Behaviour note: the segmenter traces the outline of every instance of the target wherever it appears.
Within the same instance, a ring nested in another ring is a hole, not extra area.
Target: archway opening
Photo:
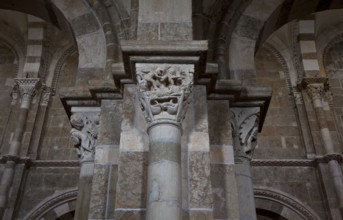
[[[258,209],[260,208],[256,209],[257,219],[258,220],[287,220],[287,219],[276,213],[268,210],[262,209]]]
[[[58,220],[74,220],[75,213],[75,209],[74,211],[69,211],[71,212],[66,213],[61,216],[55,219]]]

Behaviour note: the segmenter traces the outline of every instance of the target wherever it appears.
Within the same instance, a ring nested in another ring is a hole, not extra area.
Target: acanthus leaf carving
[[[260,111],[260,107],[242,107],[238,108],[234,107],[235,108],[230,108],[232,115],[232,123],[234,138],[237,138],[238,140],[236,143],[235,149],[236,156],[241,157],[247,157],[251,159],[254,150],[257,144],[257,136],[259,125]]]
[[[70,132],[72,140],[77,150],[81,162],[86,161],[94,161],[95,148],[97,143],[98,132],[99,126],[99,117],[98,113],[92,113],[75,113],[71,116],[70,121],[73,128],[72,128]]]
[[[178,64],[136,64],[136,73],[139,92],[139,99],[142,109],[145,113],[146,120],[150,123],[159,120],[170,120],[178,122],[182,121],[185,115],[190,99],[190,94],[192,94],[194,65]]]

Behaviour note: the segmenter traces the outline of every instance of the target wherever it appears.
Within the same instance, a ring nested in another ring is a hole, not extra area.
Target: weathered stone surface
[[[119,167],[118,183],[117,187],[117,191],[116,208],[145,208],[146,200],[146,192],[147,184],[146,180],[147,176],[148,154],[143,152],[121,152]]]
[[[137,35],[137,39],[142,40],[158,40],[159,38],[159,34],[158,30],[159,28],[159,24],[157,23],[142,23],[138,26]]]
[[[210,163],[209,152],[190,152],[189,155],[189,200],[190,200],[189,204],[190,208],[213,208],[212,193],[212,189],[210,177]]]
[[[209,115],[208,113],[210,143],[212,145],[223,145],[232,144],[232,135],[230,118],[229,109],[229,103],[226,101],[208,101],[208,106],[207,104]]]
[[[96,19],[92,13],[87,13],[73,19],[71,23],[72,27],[73,25],[75,35],[77,36],[90,33],[98,30],[99,29],[99,25]],[[83,28],[86,26],[88,28]]]
[[[123,220],[144,220],[146,219],[145,214],[145,210],[140,211],[118,210],[116,212],[116,218],[114,219]]]
[[[159,35],[160,33],[160,40],[192,40],[192,23],[188,22],[190,23],[161,23],[160,26],[160,30]]]

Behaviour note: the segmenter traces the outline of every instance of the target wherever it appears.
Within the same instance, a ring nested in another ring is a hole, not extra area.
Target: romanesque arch
[[[306,220],[320,220],[320,217],[309,207],[305,204],[300,201],[296,198],[290,195],[279,190],[261,187],[255,187],[254,190],[256,209],[267,210],[276,213],[285,218],[291,220],[295,220],[299,219]]]
[[[56,192],[56,193],[50,196],[45,199],[29,212],[29,213],[23,218],[28,220],[45,219],[47,220],[52,219],[56,219],[62,216],[75,210],[75,205],[77,194],[77,189],[71,189],[64,191],[60,192]]]

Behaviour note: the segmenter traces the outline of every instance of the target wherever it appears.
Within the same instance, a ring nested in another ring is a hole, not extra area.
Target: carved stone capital
[[[308,94],[311,98],[313,100],[322,99],[325,93],[324,86],[323,84],[309,84],[308,86],[307,84],[306,90]]]
[[[326,78],[304,78],[302,83],[302,87],[306,89],[306,91],[313,101],[314,100],[322,99],[324,97],[326,89],[327,91],[328,89],[328,79]]]
[[[28,108],[30,104],[32,99],[40,88],[41,87],[41,83],[39,78],[16,78],[14,80],[18,90],[21,97],[22,102],[21,107],[24,108]]]
[[[138,87],[139,99],[142,109],[145,113],[146,120],[149,123],[166,120],[172,121],[180,123],[183,119],[187,110],[188,105],[190,101],[190,94],[192,93],[193,81],[194,65],[184,64],[136,64],[136,74]]]
[[[76,148],[81,161],[81,162],[88,161],[94,161],[95,148],[97,143],[98,132],[99,126],[99,113],[92,112],[82,113],[78,112],[71,115],[70,121],[73,128],[72,128],[70,132],[72,140]]]
[[[232,117],[231,120],[233,131],[233,136],[235,140],[235,156],[239,157],[243,157],[251,159],[254,150],[257,144],[257,136],[259,125],[260,111],[260,107],[234,107],[230,108]]]
[[[40,104],[45,106],[48,105],[50,98],[53,93],[53,89],[51,87],[45,86],[44,86],[42,91],[42,95]]]

